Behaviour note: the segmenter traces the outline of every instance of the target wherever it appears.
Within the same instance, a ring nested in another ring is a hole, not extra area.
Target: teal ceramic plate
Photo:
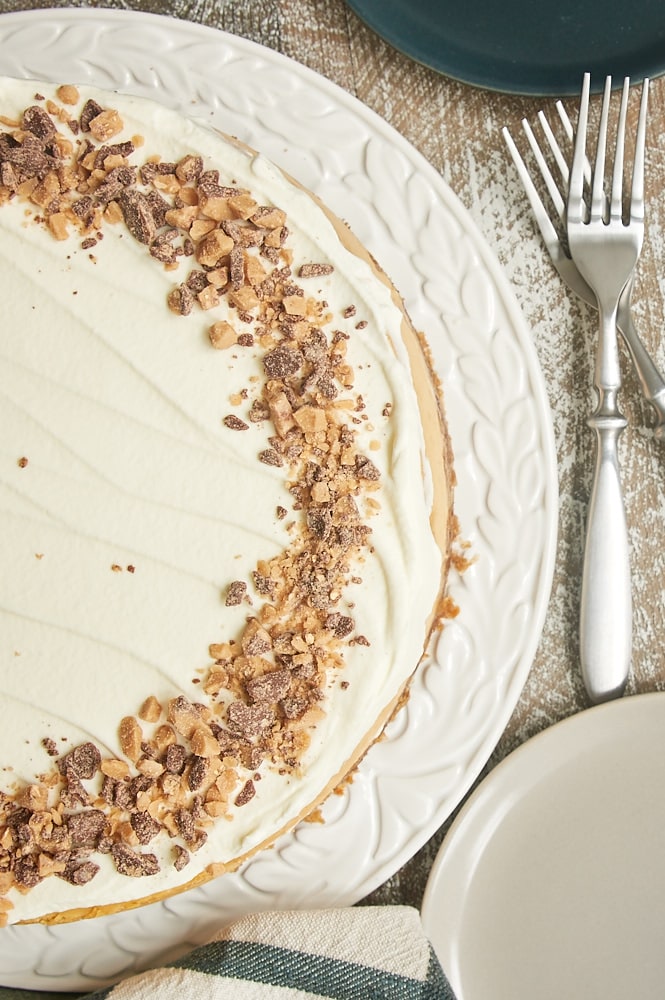
[[[627,75],[636,82],[647,76],[653,77],[665,71],[665,0],[640,0],[639,4],[620,0],[502,0],[347,0],[349,7],[378,34],[398,50],[425,65],[462,82],[497,91],[538,96],[578,94],[584,71],[589,71],[599,90],[607,73],[619,80]]]

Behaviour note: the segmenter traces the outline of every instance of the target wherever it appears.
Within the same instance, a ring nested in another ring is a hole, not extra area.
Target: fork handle
[[[583,569],[580,620],[580,651],[582,674],[590,699],[596,703],[620,696],[625,688],[630,667],[632,636],[632,605],[627,524],[621,486],[617,449],[619,437],[627,423],[614,404],[615,393],[599,391],[600,401],[597,409],[587,423],[595,431],[597,442],[595,469],[589,505]]]

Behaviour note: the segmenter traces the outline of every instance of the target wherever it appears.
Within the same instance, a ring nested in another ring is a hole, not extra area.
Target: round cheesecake
[[[315,810],[358,762],[395,712],[445,606],[445,584],[453,541],[452,462],[441,397],[422,339],[413,329],[393,285],[343,222],[265,158],[234,140],[151,102],[81,87],[4,79],[0,81],[0,284],[5,316],[1,340],[2,548],[0,671],[0,923],[76,920],[150,902],[230,871]]]

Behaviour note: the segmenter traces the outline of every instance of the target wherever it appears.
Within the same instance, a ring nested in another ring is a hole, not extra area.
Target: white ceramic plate
[[[389,738],[372,749],[347,795],[328,801],[325,826],[308,824],[235,874],[161,904],[117,916],[49,929],[38,926],[12,927],[0,933],[0,982],[8,986],[87,990],[188,950],[236,915],[256,909],[352,904],[388,878],[426,842],[459,802],[485,764],[518,699],[539,639],[552,578],[557,512],[557,484],[551,420],[537,359],[518,307],[494,259],[461,205],[429,164],[390,127],[345,92],[292,61],[248,41],[185,22],[136,13],[84,9],[28,12],[0,16],[0,73],[91,84],[151,97],[210,122],[261,150],[315,192],[353,228],[399,286],[416,326],[426,331],[444,386],[459,483],[455,500],[463,532],[477,560],[461,579],[453,577],[450,589],[462,612],[432,647],[415,681],[409,705],[389,729]]]
[[[423,922],[459,1000],[624,1000],[628,997],[657,1000],[663,996],[665,970],[665,692],[610,702],[572,717],[539,734],[499,764],[468,800],[446,836],[430,876],[423,904]]]

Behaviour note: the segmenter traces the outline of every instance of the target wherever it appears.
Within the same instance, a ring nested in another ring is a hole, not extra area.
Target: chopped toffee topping
[[[339,317],[297,281],[330,276],[333,266],[321,261],[301,264],[294,279],[286,213],[274,205],[259,205],[250,192],[220,181],[219,173],[193,153],[172,164],[153,158],[135,163],[140,143],[121,139],[123,124],[118,113],[88,99],[74,120],[77,89],[64,84],[54,100],[26,108],[18,124],[0,129],[0,205],[20,198],[57,240],[74,234],[89,249],[103,237],[104,226],[121,224],[146,250],[146,261],[170,269],[184,268],[187,273],[171,290],[165,305],[177,315],[213,310],[224,300],[230,313],[208,326],[212,348],[256,351],[265,376],[239,398],[247,401],[247,421],[232,413],[221,419],[230,431],[248,431],[253,424],[272,424],[269,445],[256,455],[257,462],[282,470],[297,520],[284,526],[291,538],[285,551],[246,570],[247,580],[233,579],[226,588],[225,606],[252,605],[248,584],[260,600],[238,636],[213,638],[210,664],[197,689],[203,700],[194,702],[182,695],[165,702],[152,693],[118,723],[118,756],[107,757],[90,741],[61,754],[52,738],[42,740],[48,756],[57,757],[37,783],[0,794],[0,926],[12,904],[4,897],[14,887],[23,893],[51,875],[80,886],[95,878],[103,856],[109,856],[119,874],[138,879],[159,871],[158,857],[144,849],[159,837],[173,839],[173,867],[182,871],[217,819],[228,820],[259,793],[257,782],[266,767],[288,776],[299,774],[317,722],[325,713],[325,692],[344,665],[344,648],[351,642],[369,644],[367,637],[355,636],[355,620],[338,609],[355,567],[371,549],[371,532],[361,513],[381,482],[379,468],[359,450],[355,428],[365,403],[353,395],[354,373],[346,358],[347,333],[325,328],[355,315],[356,306],[348,306]],[[284,521],[289,511],[280,504],[275,517]]]

